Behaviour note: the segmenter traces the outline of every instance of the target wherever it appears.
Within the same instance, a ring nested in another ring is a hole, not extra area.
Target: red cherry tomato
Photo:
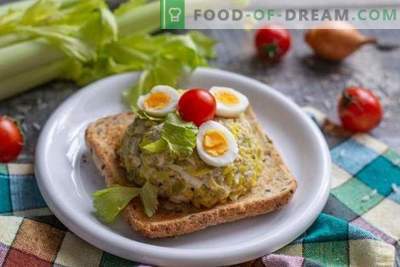
[[[4,163],[12,161],[16,159],[20,153],[22,149],[23,145],[23,136],[16,122],[9,118],[4,116],[0,116],[0,162]]]
[[[186,121],[192,122],[199,127],[203,122],[213,119],[215,115],[216,109],[216,101],[213,95],[208,92],[208,90],[199,88],[194,88],[185,92],[180,98],[177,109],[182,119]]]
[[[291,36],[288,30],[276,25],[267,25],[259,29],[258,29],[255,35],[255,45],[259,56],[270,61],[277,61],[283,57],[287,53],[291,46]]]
[[[383,110],[379,98],[370,90],[365,88],[355,87],[349,87],[344,90],[338,104],[338,111],[343,127],[351,131],[358,132],[366,132],[371,130],[377,126],[382,119],[383,115]]]

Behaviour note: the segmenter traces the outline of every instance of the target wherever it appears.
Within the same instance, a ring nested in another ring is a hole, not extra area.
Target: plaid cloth
[[[324,211],[310,228],[305,233],[290,244],[276,252],[251,262],[243,264],[241,266],[390,266],[399,265],[400,240],[400,155],[379,141],[366,134],[358,134],[344,140],[328,138],[331,148],[331,154],[333,161],[332,175],[333,181],[330,197]],[[9,164],[0,166],[0,266],[140,266],[140,264],[125,260],[95,248],[68,231],[50,212],[40,194],[33,175],[32,164]],[[324,121],[324,115],[315,110],[306,109],[320,126]]]

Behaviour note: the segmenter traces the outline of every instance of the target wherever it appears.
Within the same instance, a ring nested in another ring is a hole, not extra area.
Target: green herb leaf
[[[216,41],[206,36],[200,32],[194,31],[190,32],[189,31],[189,35],[192,39],[195,44],[198,51],[201,56],[207,58],[214,58],[216,55],[214,48],[215,44],[216,46]]]
[[[149,217],[152,217],[156,211],[158,206],[157,187],[156,187],[149,182],[146,182],[144,186],[141,189],[140,195],[142,203],[144,207],[145,214]]]
[[[49,18],[56,13],[58,13],[59,5],[60,4],[50,0],[39,0],[30,7],[23,15],[21,19],[21,24],[28,25],[32,25],[40,23]]]
[[[140,147],[142,151],[144,151],[148,153],[159,153],[163,152],[168,149],[168,145],[166,141],[164,139],[160,139],[156,141],[151,143],[141,145]]]
[[[196,144],[196,140],[198,129],[193,123],[184,122],[174,113],[169,113],[163,127],[161,135],[164,140],[167,141],[168,146],[171,152],[178,157],[187,157],[191,155]]]
[[[142,110],[138,110],[136,113],[139,118],[142,119],[150,120],[151,121],[160,122],[164,120],[164,118],[160,117],[156,117],[152,116],[146,112]]]
[[[161,138],[154,142],[145,144],[141,148],[150,153],[159,153],[165,151],[168,147],[168,149],[173,156],[177,158],[183,158],[187,157],[191,155],[196,144],[196,139],[198,128],[192,123],[185,122],[180,119],[175,113],[169,113],[166,118],[161,131]]]
[[[125,95],[127,100],[133,111],[138,110],[136,106],[138,97],[143,94],[148,93],[154,85],[162,84],[176,87],[179,81],[184,74],[193,70],[197,67],[207,65],[207,59],[215,54],[213,49],[215,42],[199,32],[191,32],[190,34],[180,35],[165,34],[154,36],[148,36],[140,41],[133,42],[129,49],[144,53],[150,56],[145,59],[144,69],[137,84],[130,89]]]
[[[119,185],[104,189],[93,193],[93,204],[95,209],[96,215],[99,219],[106,223],[112,223],[119,214],[129,203],[133,199],[138,196],[140,196],[144,209],[145,214],[150,217],[153,216],[158,206],[158,202],[157,187],[148,182],[141,188],[129,187]]]
[[[65,52],[66,54],[79,61],[86,62],[92,61],[96,58],[96,53],[95,49],[86,42],[72,35],[76,31],[75,26],[48,26],[38,27],[22,26],[18,28],[23,32],[28,33],[35,37],[42,37],[47,39],[51,43],[55,45]]]
[[[132,187],[114,186],[93,193],[93,201],[96,212],[97,217],[103,221],[107,223],[112,223],[120,212],[127,206],[132,199],[136,197],[141,193],[141,189]]]

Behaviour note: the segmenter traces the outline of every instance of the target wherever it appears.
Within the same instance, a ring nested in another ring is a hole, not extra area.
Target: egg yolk
[[[144,102],[144,106],[147,108],[156,109],[161,109],[167,106],[171,99],[169,95],[163,92],[154,92],[156,93],[151,93]]]
[[[209,155],[214,156],[220,156],[224,154],[228,149],[228,143],[225,137],[221,132],[214,130],[210,130],[205,133],[203,140],[203,145],[204,149]]]
[[[231,92],[227,91],[219,91],[217,92],[216,92],[215,96],[217,100],[217,101],[221,102],[226,105],[235,105],[239,103],[240,102],[237,96]]]

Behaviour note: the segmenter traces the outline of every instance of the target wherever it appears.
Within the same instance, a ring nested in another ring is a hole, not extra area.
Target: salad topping
[[[233,89],[224,87],[213,87],[210,91],[198,88],[187,90],[179,97],[178,91],[170,87],[161,85],[155,87],[146,95],[140,97],[137,105],[140,109],[135,120],[128,128],[117,152],[121,165],[126,172],[126,179],[136,187],[113,187],[99,191],[94,194],[94,204],[100,218],[109,223],[134,197],[140,197],[147,216],[152,216],[158,208],[158,197],[162,197],[171,203],[190,204],[197,208],[210,208],[218,204],[237,199],[250,191],[255,185],[262,171],[265,159],[256,131],[244,113],[248,106],[247,97]]]

